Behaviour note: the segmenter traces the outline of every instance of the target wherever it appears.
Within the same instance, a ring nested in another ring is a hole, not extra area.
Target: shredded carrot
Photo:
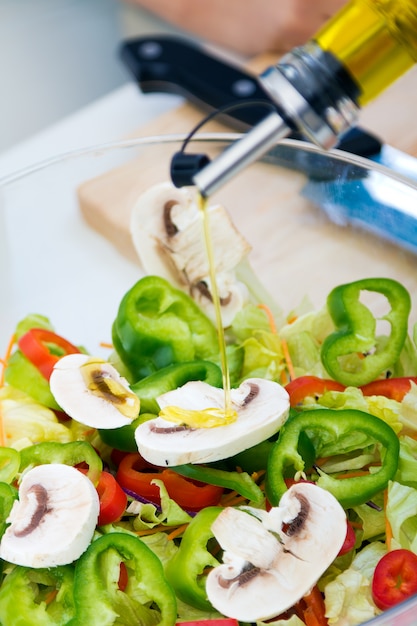
[[[384,494],[384,502],[385,522],[385,526],[386,544],[388,552],[391,548],[391,544],[393,536],[392,529],[391,525],[386,514],[386,511],[388,499],[388,491],[389,490],[385,489]]]
[[[240,505],[244,503],[247,503],[247,498],[243,497],[245,496],[235,495],[237,496],[233,499],[227,500],[226,502],[222,500],[221,499],[220,506],[227,507],[231,507]]]
[[[139,536],[147,536],[155,534],[161,532],[165,532],[169,529],[168,538],[173,539],[177,536],[184,532],[188,524],[183,524],[179,526],[167,527],[162,524],[158,524],[152,528],[143,529],[136,531],[135,535]]]
[[[305,606],[303,610],[303,615],[306,626],[328,626],[328,621],[325,615],[325,605],[323,596],[316,584],[312,589],[310,593],[305,596],[302,601]]]
[[[135,535],[141,536],[145,536],[155,534],[159,532],[163,532],[167,530],[167,528],[162,525],[158,524],[158,525],[152,528],[144,529],[136,531]]]
[[[320,457],[315,460],[314,464],[319,467],[327,462],[331,457]]]
[[[281,339],[281,346],[283,351],[284,357],[290,380],[295,379],[295,374],[287,343],[284,339]],[[267,316],[270,329],[273,334],[277,334],[277,329],[274,317],[272,312],[268,306],[262,303],[256,305],[265,312]],[[284,384],[288,381],[284,378],[285,374],[283,374],[280,381]]]
[[[281,339],[281,344],[288,372],[290,379],[291,380],[292,380],[296,377],[293,365],[289,351],[288,345],[285,339]]]
[[[287,323],[290,324],[294,323],[298,318],[298,316],[297,315],[293,315],[291,316],[287,319]]]
[[[100,347],[104,348],[113,349],[113,347],[114,347],[112,343],[102,341],[102,342],[99,343]]]
[[[270,329],[273,334],[277,334],[277,330],[274,317],[272,313],[272,312],[268,306],[262,303],[256,305],[265,312],[268,319],[268,324],[269,322]]]
[[[357,477],[361,477],[369,475],[369,471],[363,470],[361,471],[350,472],[345,474],[334,475],[335,478],[340,479],[348,479]]]
[[[172,540],[181,535],[185,531],[188,526],[188,523],[186,523],[179,526],[175,529],[170,532],[167,536],[168,540]]]
[[[355,529],[355,528],[360,530],[363,529],[363,524],[361,522],[357,522],[355,521],[349,520],[349,524]]]
[[[58,589],[55,589],[50,592],[49,592],[45,598],[45,604],[47,605],[51,604],[58,594]]]
[[[251,477],[254,482],[256,482],[266,474],[266,470],[264,469],[253,472],[251,475]]]
[[[224,507],[231,506],[235,506],[242,503],[247,501],[247,498],[239,494],[235,491],[231,491],[223,496],[222,497],[220,501],[220,506]]]
[[[228,502],[236,498],[239,494],[238,495],[236,491],[231,491],[222,496],[221,501],[221,505],[224,506],[228,506]]]

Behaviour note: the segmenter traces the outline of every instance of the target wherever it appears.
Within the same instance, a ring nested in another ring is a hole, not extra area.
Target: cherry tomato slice
[[[341,556],[347,553],[354,548],[356,541],[356,536],[353,528],[348,519],[347,522],[347,531],[345,540],[337,556]]]
[[[320,396],[327,391],[344,391],[345,386],[331,379],[322,379],[318,377],[306,375],[294,379],[284,387],[289,394],[291,407],[295,407],[299,404],[302,403],[305,398],[311,396]]]
[[[48,381],[54,366],[61,356],[81,352],[78,348],[59,335],[46,329],[40,328],[32,328],[19,338],[18,345],[20,350],[37,368]],[[55,347],[56,352],[51,348]]]
[[[159,487],[152,482],[156,479],[161,480],[164,484],[170,497],[180,506],[191,511],[196,511],[207,506],[217,505],[224,491],[222,487],[193,481],[182,476],[170,469],[166,469],[154,466],[146,462],[139,453],[128,453],[121,460],[116,475],[117,482],[123,487],[155,503],[160,505],[160,494]]]
[[[398,549],[389,552],[380,559],[375,569],[372,582],[372,594],[376,606],[382,610],[386,610],[396,605],[417,593],[417,555],[409,550],[403,549]]]
[[[126,565],[122,560],[120,563],[120,570],[118,582],[118,586],[119,590],[123,592],[126,590],[128,583],[129,578],[128,571]]]
[[[360,388],[364,396],[379,395],[401,402],[406,394],[411,390],[411,382],[417,383],[417,377],[398,377],[396,378],[392,378],[377,380],[369,383],[361,387]]]
[[[103,470],[96,488],[99,496],[100,504],[100,508],[98,520],[98,525],[100,526],[112,523],[120,519],[126,509],[127,503],[127,496],[112,474]]]

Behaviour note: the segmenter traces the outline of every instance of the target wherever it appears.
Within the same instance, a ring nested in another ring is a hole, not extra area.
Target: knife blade
[[[303,190],[303,195],[326,212],[331,221],[341,225],[354,224],[417,254],[417,159],[382,142],[379,138],[359,127],[355,127],[345,134],[337,146],[338,150],[356,155],[390,170],[399,179],[390,181],[379,171],[366,171],[353,165],[344,171],[338,167],[332,170],[325,166],[326,157],[320,158],[320,153],[303,150],[286,149],[283,145],[268,155],[276,164],[303,172],[309,179]],[[253,74],[194,43],[175,36],[140,37],[124,41],[120,47],[120,57],[144,94],[158,92],[179,94],[208,114],[220,110],[221,119],[238,130],[246,130],[261,121],[274,105]],[[298,132],[293,131],[289,137],[302,140]],[[222,108],[236,106],[225,113]]]

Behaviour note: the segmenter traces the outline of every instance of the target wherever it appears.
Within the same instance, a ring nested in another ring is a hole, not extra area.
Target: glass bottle
[[[350,0],[306,45],[296,48],[284,56],[277,65],[269,68],[258,79],[276,106],[276,111],[269,115],[226,151],[195,175],[193,181],[202,195],[208,196],[244,167],[262,156],[280,139],[297,130],[308,139],[326,149],[336,145],[340,137],[356,123],[360,107],[374,98],[417,62],[417,0]]]

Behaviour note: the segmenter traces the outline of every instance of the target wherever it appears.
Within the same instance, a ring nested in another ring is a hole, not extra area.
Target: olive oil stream
[[[210,213],[208,209],[207,199],[198,193],[196,201],[198,206],[201,218],[204,242],[209,270],[210,289],[215,315],[215,319],[218,337],[219,350],[223,384],[224,398],[224,407],[209,407],[203,410],[194,410],[176,406],[168,406],[161,410],[159,415],[167,420],[186,425],[192,428],[210,428],[224,425],[234,422],[238,417],[237,412],[232,406],[231,396],[230,375],[228,364],[226,348],[226,340],[222,320],[221,303],[217,285],[216,268],[210,224]]]
[[[230,374],[228,364],[226,349],[226,342],[222,319],[220,298],[217,286],[216,271],[215,261],[211,234],[210,223],[207,199],[198,193],[197,197],[202,219],[205,244],[210,276],[211,290],[212,299],[215,313],[217,331],[218,335],[224,394],[224,403],[225,417],[232,416],[234,412],[231,405],[230,384]]]

